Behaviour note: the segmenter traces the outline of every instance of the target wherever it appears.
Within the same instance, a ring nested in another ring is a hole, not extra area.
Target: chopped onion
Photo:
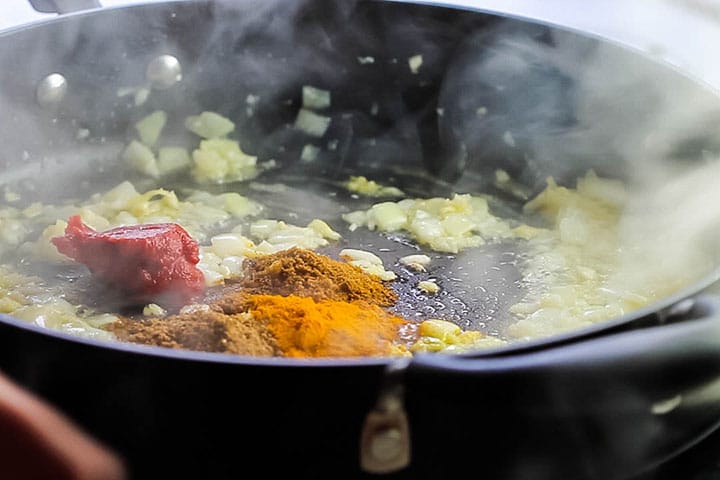
[[[154,303],[146,305],[143,309],[143,315],[150,317],[162,317],[167,313],[165,309]]]
[[[331,95],[329,91],[306,85],[302,89],[302,104],[303,108],[317,110],[321,110],[329,107],[331,103]]]
[[[373,197],[397,197],[404,196],[404,192],[395,187],[382,185],[363,176],[352,176],[345,183],[346,188],[350,191]]]
[[[434,281],[430,280],[426,280],[420,281],[417,285],[419,289],[427,293],[431,293],[432,294],[436,293],[440,291],[440,287]]]
[[[314,145],[310,144],[306,144],[302,149],[300,159],[304,162],[312,162],[316,160],[321,150],[320,148]]]
[[[191,162],[190,154],[188,152],[185,148],[168,146],[159,149],[157,159],[157,164],[160,174],[163,175],[174,173],[184,170],[190,166]]]
[[[164,111],[158,110],[148,115],[136,123],[135,127],[140,137],[141,142],[147,146],[151,147],[155,145],[167,121],[167,115]]]
[[[148,99],[151,92],[149,88],[143,87],[139,87],[135,92],[134,98],[134,102],[135,106],[141,106],[146,103],[147,99]]]
[[[355,249],[342,249],[339,256],[344,259],[349,263],[360,268],[368,274],[378,276],[381,280],[388,281],[395,280],[398,276],[393,272],[385,269],[381,258],[371,252]]]
[[[408,63],[412,73],[417,74],[423,62],[423,56],[418,54],[413,56],[408,59]]]
[[[320,115],[310,110],[303,108],[301,108],[298,112],[294,125],[298,129],[303,131],[309,135],[320,138],[325,134],[330,125],[331,121],[330,117]]]
[[[426,271],[426,267],[431,261],[430,257],[426,255],[422,254],[417,254],[413,255],[408,255],[400,258],[399,260],[401,264],[407,266],[412,269],[418,271]]]
[[[235,124],[227,118],[214,112],[204,111],[199,115],[191,116],[186,118],[185,123],[186,128],[201,137],[208,139],[222,138],[234,130]]]
[[[202,141],[199,148],[193,151],[194,168],[192,172],[195,180],[201,183],[211,183],[222,184],[254,178],[259,172],[256,164],[257,158],[242,151],[237,141],[221,138],[213,138]]]
[[[159,171],[154,153],[152,151],[149,147],[133,139],[126,147],[122,154],[122,159],[129,164],[132,168],[141,173],[150,177],[155,178],[159,177]]]

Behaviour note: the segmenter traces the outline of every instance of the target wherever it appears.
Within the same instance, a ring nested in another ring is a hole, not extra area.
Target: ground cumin
[[[293,295],[312,298],[316,300],[354,301],[359,300],[381,306],[392,306],[397,300],[397,293],[390,287],[376,276],[367,274],[358,267],[305,249],[293,248],[278,253],[245,260],[243,266],[243,276],[240,283],[244,291],[251,294],[285,295]]]
[[[377,277],[367,274],[357,267],[304,249],[293,248],[280,252],[244,261],[242,277],[228,287],[209,294],[206,305],[191,312],[159,318],[122,319],[111,328],[120,340],[172,348],[264,356],[272,355],[302,357],[385,355],[404,353],[403,347],[394,345],[400,330],[408,322],[385,311],[382,307],[391,306],[397,299],[397,293]]]
[[[217,352],[258,356],[272,356],[280,353],[275,339],[267,327],[267,322],[256,319],[247,313],[228,315],[222,312],[207,310],[169,316],[164,318],[155,318],[135,319],[123,318],[113,324],[111,328],[119,340],[131,342],[177,349],[184,349],[209,352]]]

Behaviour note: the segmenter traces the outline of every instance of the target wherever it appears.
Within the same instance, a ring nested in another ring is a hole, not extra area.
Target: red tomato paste
[[[141,302],[153,301],[166,306],[178,306],[186,303],[204,290],[204,276],[196,266],[199,260],[199,245],[180,225],[168,223],[125,226],[99,232],[84,224],[79,216],[74,216],[69,219],[64,236],[51,239],[59,252],[87,266],[95,277],[120,290],[134,300]]]

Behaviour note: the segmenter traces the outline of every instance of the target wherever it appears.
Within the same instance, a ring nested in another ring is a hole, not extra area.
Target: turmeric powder
[[[389,313],[377,306],[363,302],[348,302],[328,300],[321,301],[297,296],[253,295],[248,300],[250,314],[258,321],[266,322],[280,349],[286,357],[330,357],[381,356],[402,353],[403,347],[393,343],[399,336],[399,330],[408,321]]]

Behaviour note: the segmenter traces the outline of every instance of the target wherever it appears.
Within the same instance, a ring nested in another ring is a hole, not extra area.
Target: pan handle
[[[44,13],[55,13],[62,14],[101,7],[102,6],[99,0],[29,0],[30,4],[36,11]]]
[[[677,323],[620,333],[536,352],[494,357],[472,357],[430,354],[414,357],[404,374],[405,405],[410,425],[413,463],[410,467],[432,475],[439,465],[446,469],[465,462],[448,462],[448,458],[481,458],[483,474],[488,478],[601,478],[605,479],[626,478],[668,460],[713,432],[720,422],[720,298],[698,298],[688,319]]]

